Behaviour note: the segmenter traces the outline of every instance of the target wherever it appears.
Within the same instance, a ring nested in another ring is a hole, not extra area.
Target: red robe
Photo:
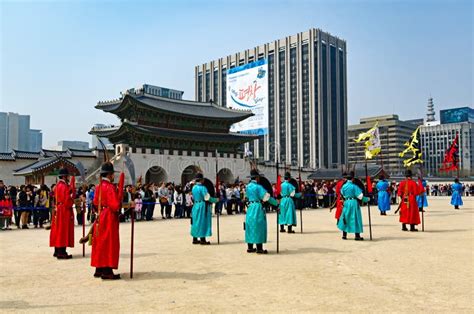
[[[50,247],[74,247],[74,215],[72,207],[73,206],[72,191],[71,187],[64,180],[60,180],[55,188],[56,204],[56,215],[52,218],[50,236]]]
[[[399,220],[401,223],[417,225],[420,224],[420,218],[418,205],[416,200],[416,196],[423,193],[423,189],[412,179],[406,179],[400,183],[398,191],[398,196],[402,197],[402,198],[402,202],[400,208],[400,216]],[[408,200],[408,205],[403,199],[407,198]]]
[[[341,192],[342,187],[346,182],[346,180],[344,179],[340,179],[337,183],[335,187],[336,201],[336,208],[335,217],[338,221],[340,217],[341,216],[344,204],[344,201],[342,197]]]
[[[99,205],[99,197],[101,197],[101,205],[99,218],[94,224],[92,244],[91,266],[99,268],[109,267],[114,269],[118,269],[120,247],[119,236],[119,214],[122,203],[120,194],[112,183],[105,179],[103,179],[100,185],[96,187],[94,198],[94,204],[98,209]]]

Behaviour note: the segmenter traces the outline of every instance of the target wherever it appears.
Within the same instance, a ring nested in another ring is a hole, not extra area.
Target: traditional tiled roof
[[[41,154],[42,157],[57,157],[70,158],[71,156],[68,151],[60,151],[52,150],[42,149]]]
[[[179,100],[144,94],[138,94],[134,95],[126,95],[120,100],[105,102],[100,102],[94,107],[104,111],[120,115],[120,113],[127,110],[132,106],[136,105],[151,108],[160,111],[182,115],[212,119],[219,119],[239,121],[243,120],[253,115],[252,111],[243,111],[226,108],[212,103],[199,102],[186,100]]]
[[[13,157],[16,159],[37,159],[41,157],[41,152],[29,152],[25,151],[13,150]]]
[[[14,170],[13,176],[23,176],[30,175],[35,173],[40,172],[49,168],[60,167],[65,166],[69,168],[74,169],[75,174],[79,174],[76,165],[70,161],[62,157],[50,157],[48,158],[41,159],[24,167]]]
[[[12,152],[8,152],[8,153],[1,152],[0,155],[0,160],[9,161],[15,161],[15,159]]]
[[[308,176],[308,179],[319,180],[332,180],[341,178],[342,174],[341,169],[336,168],[334,169],[318,169]],[[368,175],[373,178],[380,176],[382,173],[387,179],[388,175],[384,171],[382,167],[378,165],[372,165],[367,165]],[[361,165],[357,165],[354,170],[355,176],[362,179],[366,176],[365,170],[365,166]]]
[[[179,140],[198,140],[204,142],[221,142],[244,143],[258,138],[257,136],[235,133],[223,133],[201,132],[170,129],[139,125],[127,122],[124,122],[120,127],[116,127],[104,129],[94,129],[89,132],[90,134],[97,135],[101,137],[107,137],[113,141],[113,138],[124,137],[128,137],[131,131],[143,134]]]
[[[96,156],[96,155],[93,150],[88,150],[72,149],[68,149],[68,152],[71,157],[91,157],[95,158]]]

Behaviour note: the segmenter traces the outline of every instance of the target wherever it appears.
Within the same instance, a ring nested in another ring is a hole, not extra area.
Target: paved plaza
[[[213,222],[214,235],[211,246],[196,246],[191,244],[188,220],[160,220],[136,223],[135,278],[129,280],[130,244],[130,223],[120,224],[121,251],[119,271],[123,280],[108,282],[93,278],[93,270],[90,266],[90,247],[86,247],[86,258],[82,258],[82,246],[78,245],[69,251],[75,256],[72,260],[55,260],[48,245],[49,232],[35,229],[0,232],[0,259],[1,263],[0,286],[0,311],[33,311],[37,312],[76,311],[90,312],[95,311],[122,312],[147,311],[218,312],[316,312],[341,311],[364,312],[432,312],[473,312],[473,222],[474,198],[464,198],[465,204],[458,212],[452,208],[447,197],[431,197],[425,218],[425,232],[402,232],[393,208],[389,216],[379,216],[377,208],[372,208],[373,241],[369,241],[367,209],[363,208],[364,218],[364,243],[351,240],[343,241],[335,225],[334,214],[325,209],[304,211],[304,233],[288,234],[280,234],[280,254],[276,254],[276,237],[275,214],[267,214],[269,235],[269,256],[248,254],[243,239],[243,215],[221,216],[221,245],[216,245],[215,218]],[[76,227],[76,243],[83,229]]]

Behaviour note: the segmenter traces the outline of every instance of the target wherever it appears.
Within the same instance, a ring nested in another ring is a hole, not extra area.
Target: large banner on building
[[[251,63],[227,70],[227,107],[240,110],[251,110],[255,115],[231,126],[230,131],[251,134],[264,135],[268,133],[268,75],[267,60],[263,59]]]

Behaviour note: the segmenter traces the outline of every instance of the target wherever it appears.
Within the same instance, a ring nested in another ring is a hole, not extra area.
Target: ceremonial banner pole
[[[85,208],[82,213],[82,238],[86,237],[85,236],[85,218],[86,220],[85,212]],[[83,246],[82,249],[82,254],[84,258],[85,256],[85,242],[81,245]]]
[[[216,210],[217,228],[217,243],[220,244],[220,210]],[[216,149],[216,162],[215,166],[216,176],[216,196],[218,196],[219,183],[218,176],[218,152]],[[215,208],[218,209],[217,204],[214,204]],[[220,200],[219,201],[220,203]]]
[[[300,211],[300,217],[301,226],[300,229],[302,234],[303,232],[303,217],[302,213],[303,207],[301,203],[301,197],[298,201],[298,203]],[[301,177],[301,167],[298,167],[299,181],[298,179],[299,188],[298,191],[301,193],[303,192],[299,191],[300,188],[301,189],[302,182]]]
[[[420,168],[421,182],[418,182],[421,184],[421,188],[425,189],[423,193],[426,193],[426,190],[423,185],[423,169],[421,164],[420,163]],[[424,232],[424,215],[424,211],[423,206],[421,212],[422,228],[422,232]],[[422,203],[423,201],[422,206],[424,205],[424,200],[423,198]],[[425,195],[424,197],[426,197]]]
[[[367,202],[368,210],[369,226],[370,240],[372,240],[372,231],[371,218],[370,203],[370,199],[368,203]],[[367,158],[365,158],[365,168],[366,180],[367,192],[369,191],[368,180],[368,173],[367,162]]]
[[[133,278],[133,263],[134,245],[134,232],[135,212],[134,208],[132,208],[131,217],[131,249],[130,258],[131,256],[130,263],[130,278]]]
[[[279,207],[277,207],[276,218],[276,224],[277,242],[277,248],[276,250],[278,255],[279,253],[279,212]],[[279,170],[279,156],[277,156],[276,169],[276,184],[278,184]],[[278,187],[277,188],[278,190]]]

